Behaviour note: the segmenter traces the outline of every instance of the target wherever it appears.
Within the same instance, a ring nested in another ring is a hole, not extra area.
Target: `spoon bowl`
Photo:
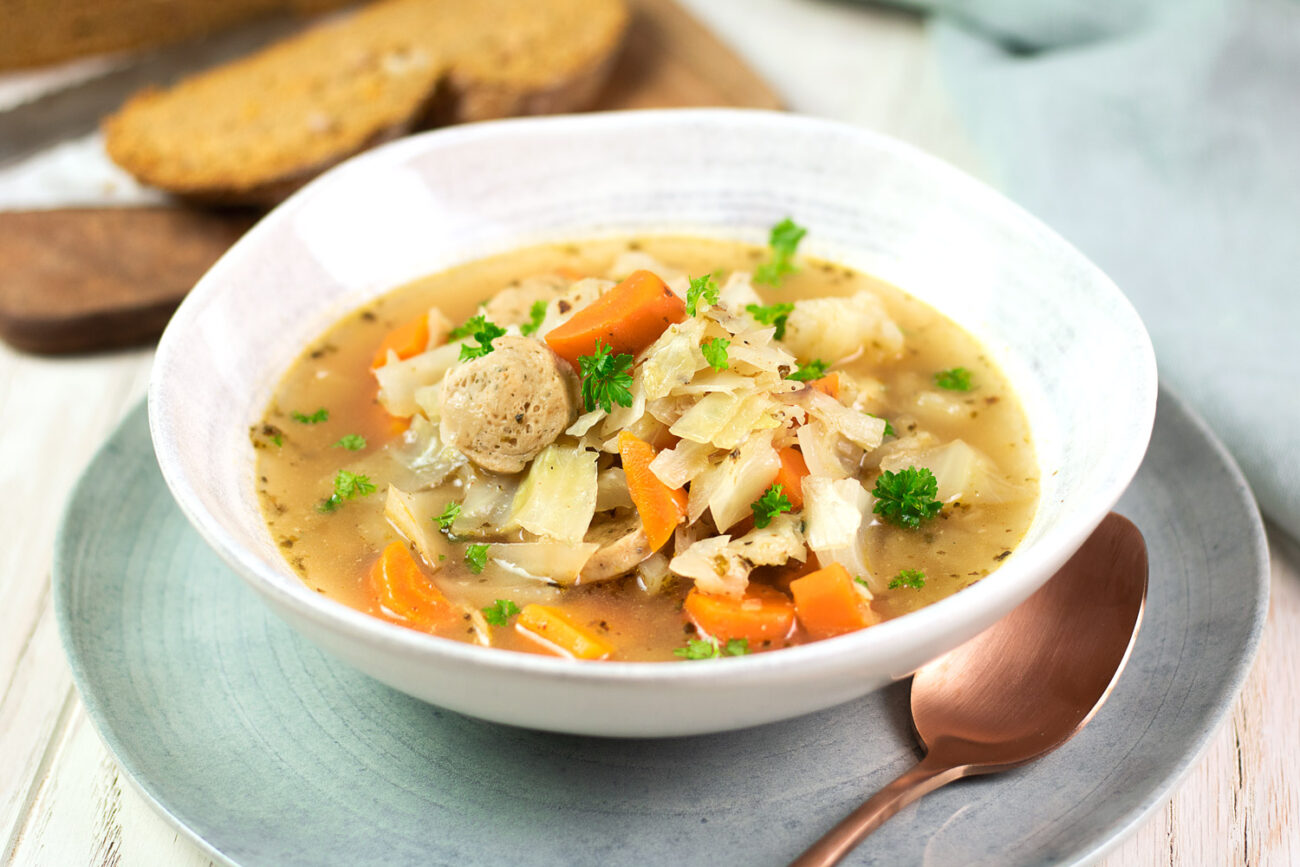
[[[1115,684],[1135,642],[1145,602],[1148,571],[1146,547],[1140,532],[1129,520],[1111,512],[1072,559],[1037,592],[986,631],[916,672],[910,692],[913,723],[926,752],[925,758],[862,805],[792,863],[796,867],[824,867],[835,863],[892,815],[926,793],[958,778],[1010,769],[1036,759],[1067,741],[1096,713]]]

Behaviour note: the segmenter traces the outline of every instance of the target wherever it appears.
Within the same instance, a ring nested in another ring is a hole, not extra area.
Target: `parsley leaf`
[[[869,582],[860,576],[857,576],[852,580],[856,583],[868,588],[868,592],[870,589]]]
[[[531,335],[539,329],[545,317],[547,309],[547,302],[539,299],[532,304],[530,311],[530,321],[521,325],[520,330],[521,334],[526,336]]]
[[[486,566],[487,560],[487,553],[490,546],[487,544],[472,544],[467,547],[464,558],[464,562],[473,574],[481,574]]]
[[[271,436],[271,441],[278,447],[283,447],[283,438],[281,434],[277,432]]]
[[[758,500],[751,504],[751,509],[754,514],[754,521],[755,527],[761,529],[769,526],[773,518],[778,514],[791,511],[793,505],[783,491],[783,485],[775,484],[769,487]]]
[[[786,323],[789,315],[794,311],[794,303],[778,303],[771,305],[763,306],[756,304],[746,305],[746,310],[761,324],[775,326],[775,338],[779,340],[785,336]]]
[[[598,405],[607,412],[612,412],[613,405],[631,406],[633,401],[630,390],[633,380],[630,371],[634,358],[629,354],[610,355],[613,349],[597,340],[594,355],[579,357],[582,396],[586,410],[592,412]]]
[[[877,499],[872,512],[901,527],[917,529],[924,520],[933,519],[942,508],[942,503],[935,498],[937,491],[937,480],[929,469],[910,466],[897,472],[883,471],[877,480],[872,494]]]
[[[365,448],[367,444],[366,440],[363,436],[355,434],[347,434],[334,443],[333,447],[346,449],[350,451],[357,451]]]
[[[829,365],[826,361],[819,359],[814,359],[805,365],[800,365],[797,371],[789,375],[787,378],[794,381],[808,382],[820,378],[824,376]]]
[[[690,660],[716,659],[724,655],[735,656],[742,656],[750,653],[747,639],[743,638],[726,640],[725,645],[721,645],[716,638],[706,637],[697,639],[688,639],[686,646],[674,649],[674,655]]]
[[[892,590],[901,588],[922,589],[925,585],[925,575],[921,570],[911,569],[900,571],[895,578],[890,581],[888,588]]]
[[[954,367],[954,368],[936,373],[933,378],[937,386],[941,389],[964,392],[972,389],[971,371],[963,367]]]
[[[891,422],[887,419],[883,419],[883,417],[872,413],[865,413],[870,417],[885,420],[885,426],[883,436],[897,436],[896,431]]]
[[[485,356],[493,350],[492,341],[506,334],[506,330],[487,320],[484,314],[479,314],[451,333],[455,337],[470,336],[477,341],[477,345],[468,342],[461,345],[459,360],[463,362]]]
[[[493,605],[482,608],[486,622],[492,625],[499,626],[507,625],[508,618],[520,613],[520,608],[511,600],[496,599]]]
[[[367,476],[357,474],[344,470],[338,470],[333,483],[334,491],[332,495],[318,506],[318,510],[326,513],[334,511],[343,505],[344,501],[358,497],[363,497],[375,492],[376,487]]]
[[[718,658],[720,654],[719,646],[716,640],[709,638],[702,639],[688,639],[686,647],[674,649],[674,655],[690,660],[698,660]]]
[[[328,409],[322,407],[309,415],[294,410],[291,414],[292,419],[299,423],[311,425],[327,421],[329,417],[329,413]]]
[[[434,519],[442,530],[449,532],[452,524],[460,514],[462,508],[460,504],[455,502],[449,502],[441,513],[437,516]]]
[[[772,251],[772,260],[757,267],[754,277],[755,282],[777,287],[785,276],[798,270],[791,261],[800,242],[808,230],[795,224],[789,216],[772,228],[769,238],[769,246]]]
[[[687,313],[692,316],[696,315],[699,303],[703,299],[710,307],[718,302],[720,291],[714,280],[713,274],[711,273],[698,278],[691,278],[687,294],[686,307]]]
[[[713,338],[701,344],[701,351],[709,365],[716,371],[724,371],[729,367],[728,352],[728,347],[731,341],[723,338]]]

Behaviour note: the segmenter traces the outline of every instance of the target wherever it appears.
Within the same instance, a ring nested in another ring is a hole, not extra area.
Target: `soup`
[[[992,572],[1022,538],[1038,502],[1037,464],[1024,415],[1007,382],[971,336],[933,309],[889,285],[835,264],[794,256],[801,231],[788,221],[775,229],[769,248],[697,238],[652,237],[539,246],[468,264],[399,288],[345,317],[304,351],[279,383],[262,422],[251,430],[266,524],[290,565],[314,590],[386,620],[442,637],[505,649],[593,660],[694,660],[765,652],[863,629],[944,598]]]

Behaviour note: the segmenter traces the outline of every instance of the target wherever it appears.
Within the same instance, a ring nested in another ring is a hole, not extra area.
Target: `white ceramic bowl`
[[[994,191],[906,145],[855,127],[786,114],[725,110],[683,110],[589,115],[473,124],[409,138],[371,151],[330,171],[273,211],[214,266],[182,304],[161,340],[148,394],[152,435],[161,469],[177,501],[197,530],[286,622],[338,658],[406,693],[467,714],[538,729],[612,736],[664,736],[720,731],[792,717],[851,700],[906,674],[981,631],[1033,592],[1072,554],[1116,501],[1142,461],[1154,417],[1157,383],[1152,347],[1136,312],[1109,279],[1067,243]],[[310,591],[284,563],[259,514],[248,428],[259,419],[277,380],[303,347],[349,310],[410,279],[497,252],[550,240],[664,231],[765,242],[766,228],[789,214],[810,230],[802,251],[878,275],[940,309],[979,338],[1024,399],[1042,468],[1042,503],[1023,543],[993,575],[939,603],[856,634],[775,652],[713,663],[581,663],[470,646],[390,625]]]

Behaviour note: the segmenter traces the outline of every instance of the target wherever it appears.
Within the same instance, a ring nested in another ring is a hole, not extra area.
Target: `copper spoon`
[[[915,673],[911,690],[911,707],[915,728],[927,754],[922,760],[854,811],[792,863],[791,867],[827,867],[840,861],[859,842],[904,807],[933,790],[962,777],[998,772],[1024,764],[1059,747],[1092,718],[1114,686],[1134,644],[1144,605],[1148,570],[1146,546],[1138,529],[1126,519],[1112,512],[1068,563],[1037,592],[986,631]]]

